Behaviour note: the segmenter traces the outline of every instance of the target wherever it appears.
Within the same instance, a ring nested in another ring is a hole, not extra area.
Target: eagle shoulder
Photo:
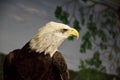
[[[13,61],[14,63],[15,54],[19,53],[20,49],[17,49],[9,53],[6,57],[4,61],[3,68],[3,73],[4,71],[3,75],[4,73],[3,77],[4,75],[4,80],[12,80],[14,75],[14,66],[13,68],[14,64]]]
[[[61,78],[63,79],[61,80],[70,80],[70,78],[68,68],[65,60],[61,53],[57,51],[53,56],[52,59],[53,57],[53,65],[57,68],[60,73]]]

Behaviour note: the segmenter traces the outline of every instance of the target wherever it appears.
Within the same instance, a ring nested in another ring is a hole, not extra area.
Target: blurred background
[[[81,37],[77,40],[71,37],[62,44],[59,49],[63,54],[67,63],[70,73],[71,80],[120,80],[120,1],[118,0],[0,0],[0,53],[0,80],[3,80],[3,64],[5,56],[11,51],[15,49],[21,48],[32,38],[39,28],[48,22],[51,21],[61,22],[67,24],[72,27],[76,28],[79,32]]]

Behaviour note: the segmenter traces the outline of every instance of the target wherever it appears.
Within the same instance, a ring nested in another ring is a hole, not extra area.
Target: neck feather
[[[45,54],[50,54],[51,58],[54,54],[58,49],[58,48],[64,40],[63,38],[60,38],[51,33],[41,34],[38,33],[38,34],[33,37],[30,42],[30,48],[36,51],[37,52],[42,53],[40,52],[45,52]]]

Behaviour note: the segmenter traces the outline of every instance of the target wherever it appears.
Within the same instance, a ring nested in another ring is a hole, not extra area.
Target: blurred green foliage
[[[102,61],[100,59],[100,53],[99,52],[95,52],[92,58],[90,59],[84,60],[80,60],[80,64],[79,69],[82,70],[86,69],[85,70],[87,69],[90,70],[88,69],[92,70],[96,70],[96,71],[105,73],[106,72],[106,68],[102,65]]]
[[[64,22],[62,23],[68,24],[69,23],[68,19],[69,15],[68,12],[61,10],[63,9],[59,6],[57,6],[57,8],[55,12],[55,14],[56,18],[61,20],[62,21]]]
[[[120,80],[120,78],[117,76],[104,73],[100,72],[101,71],[97,71],[94,69],[84,69],[80,70],[76,75],[78,76],[74,77],[75,78],[70,80]]]

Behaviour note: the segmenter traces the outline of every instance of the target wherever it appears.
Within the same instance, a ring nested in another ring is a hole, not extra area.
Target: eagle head
[[[58,50],[58,48],[65,39],[71,36],[73,36],[77,38],[79,38],[79,33],[73,28],[69,27],[69,26],[64,24],[51,21],[52,22],[49,22],[39,29],[37,33],[30,41],[30,47],[33,51],[34,50],[39,53],[44,52],[46,54],[50,54],[51,58],[52,57],[54,53]]]

